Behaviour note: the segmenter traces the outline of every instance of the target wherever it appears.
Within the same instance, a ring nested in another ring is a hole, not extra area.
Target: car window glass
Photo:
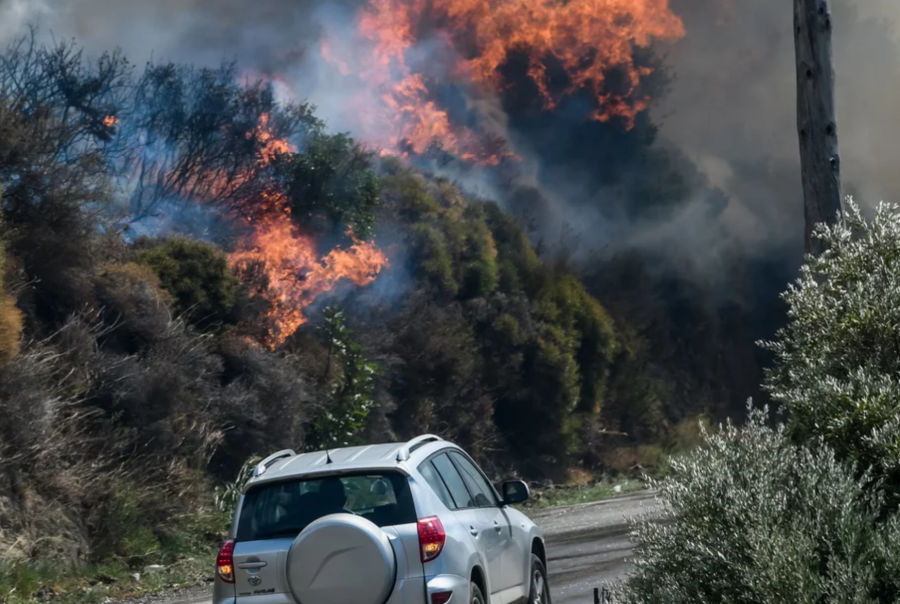
[[[467,489],[463,480],[459,473],[445,453],[432,458],[432,462],[448,489],[455,503],[457,508],[467,508],[475,506],[472,496]]]
[[[446,486],[430,461],[428,461],[420,465],[418,469],[427,482],[445,505],[450,509],[454,509],[456,506]]]
[[[359,515],[382,527],[416,522],[416,513],[406,477],[398,473],[384,472],[294,480],[262,484],[250,488],[244,497],[238,524],[236,540],[245,541],[297,534],[307,525],[318,518],[333,513],[349,513]]]
[[[458,469],[468,489],[473,495],[474,505],[478,507],[486,507],[498,505],[492,488],[478,469],[474,466],[470,460],[461,454],[454,451],[449,454],[452,459],[454,464]]]

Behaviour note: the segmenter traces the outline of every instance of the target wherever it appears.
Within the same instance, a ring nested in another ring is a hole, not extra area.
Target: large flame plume
[[[348,231],[352,244],[349,248],[334,248],[322,257],[318,252],[315,239],[301,231],[293,220],[290,205],[283,191],[273,188],[258,193],[257,197],[244,201],[249,208],[241,208],[249,234],[242,239],[229,257],[229,262],[236,267],[259,266],[267,277],[267,288],[264,294],[271,306],[268,315],[271,325],[266,336],[266,344],[273,348],[278,346],[300,326],[307,321],[305,310],[318,296],[332,290],[343,280],[348,280],[359,286],[370,284],[388,264],[387,256],[373,243],[359,240]],[[262,144],[257,161],[262,170],[280,154],[296,151],[288,141],[274,137],[268,128],[268,116],[262,115],[256,134],[257,140]]]
[[[342,76],[359,79],[363,85],[358,105],[363,108],[359,135],[366,141],[393,153],[422,153],[434,145],[465,160],[492,165],[511,155],[476,126],[459,123],[441,102],[440,87],[452,84],[472,96],[497,94],[511,83],[504,81],[503,68],[512,58],[526,61],[527,73],[545,110],[552,110],[567,96],[586,92],[596,103],[588,118],[603,121],[618,117],[630,128],[638,114],[647,108],[650,99],[640,93],[640,82],[651,70],[635,60],[635,47],[647,47],[655,40],[672,41],[684,35],[683,23],[670,9],[668,0],[368,0],[357,15],[357,43],[350,44],[336,35],[325,37],[321,54]],[[617,75],[613,83],[608,76],[613,69]]]

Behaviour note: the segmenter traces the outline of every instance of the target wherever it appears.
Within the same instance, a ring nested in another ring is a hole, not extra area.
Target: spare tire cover
[[[287,557],[287,580],[294,597],[302,604],[383,604],[392,591],[396,575],[396,565],[393,548],[384,532],[375,524],[359,516],[342,513],[325,516],[308,525],[293,541]]]

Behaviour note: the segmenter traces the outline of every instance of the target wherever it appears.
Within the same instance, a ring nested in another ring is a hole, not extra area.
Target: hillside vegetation
[[[266,85],[241,82],[230,65],[214,70],[164,64],[137,71],[115,52],[90,62],[70,43],[46,48],[25,37],[0,55],[0,171],[3,251],[0,326],[0,585],[22,599],[68,591],[52,577],[90,564],[110,578],[150,563],[170,563],[215,541],[226,523],[213,504],[213,489],[234,479],[247,458],[285,447],[305,449],[408,438],[420,432],[437,432],[466,446],[494,475],[519,474],[533,480],[565,480],[571,467],[597,473],[657,461],[664,442],[657,438],[644,457],[632,436],[607,437],[606,428],[629,431],[620,409],[636,398],[629,386],[642,369],[632,364],[620,328],[568,267],[541,260],[517,222],[494,203],[468,198],[453,183],[421,173],[399,159],[379,159],[345,135],[329,133],[307,105],[279,105]],[[272,221],[289,214],[293,231],[309,238],[319,255],[373,238],[391,263],[371,285],[359,288],[344,281],[306,307],[299,330],[279,336],[271,279],[259,262],[234,262],[229,254],[259,226]]]

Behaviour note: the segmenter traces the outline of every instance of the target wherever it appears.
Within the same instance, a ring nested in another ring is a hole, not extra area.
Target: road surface
[[[658,505],[652,493],[643,492],[601,502],[554,508],[531,514],[544,533],[547,548],[549,577],[553,604],[593,604],[593,588],[626,577],[630,567],[627,559],[632,554],[629,536],[629,521],[644,515],[658,514]]]
[[[554,604],[593,604],[593,588],[624,577],[629,569],[628,557],[631,553],[628,522],[642,515],[654,515],[658,508],[652,493],[643,492],[600,502],[553,508],[529,513],[541,527],[546,539],[551,590]],[[156,604],[211,604],[208,587],[186,590],[176,595],[140,599],[135,601]]]

